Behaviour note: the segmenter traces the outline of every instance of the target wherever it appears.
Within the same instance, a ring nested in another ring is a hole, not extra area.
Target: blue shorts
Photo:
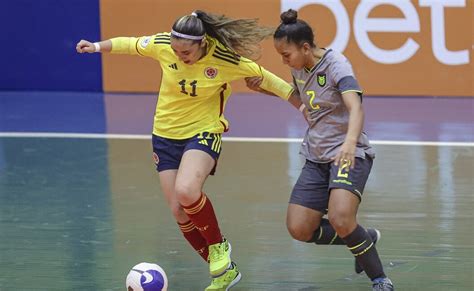
[[[216,133],[202,132],[190,138],[181,140],[170,139],[154,135],[152,136],[153,156],[156,166],[157,171],[159,172],[172,169],[178,169],[183,155],[188,150],[194,149],[203,151],[209,154],[216,162],[216,163],[210,174],[213,175],[216,169],[217,163],[221,150],[222,141],[220,133]]]
[[[357,157],[354,169],[350,169],[348,164],[341,164],[339,167],[334,165],[334,163],[317,163],[307,160],[295,185],[292,191],[289,203],[300,205],[323,213],[327,213],[330,191],[337,188],[347,190],[353,193],[361,200],[365,185],[371,170],[373,162],[372,158],[366,155],[365,159]]]

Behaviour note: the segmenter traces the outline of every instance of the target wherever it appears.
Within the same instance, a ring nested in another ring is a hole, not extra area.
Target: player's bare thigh
[[[359,198],[353,193],[345,189],[337,188],[331,190],[329,199],[328,210],[328,215],[329,221],[340,237],[344,237],[351,233],[355,229],[357,225],[356,217],[358,209],[360,202]]]
[[[313,209],[306,207],[297,204],[289,203],[287,211],[287,228],[291,236],[295,239],[302,241],[307,241],[311,239],[315,230],[319,227],[323,213]]]
[[[182,223],[188,222],[190,220],[186,214],[179,203],[175,193],[175,185],[177,173],[179,171],[171,169],[172,170],[166,170],[159,172],[160,183],[162,191],[166,199],[168,205],[171,211],[177,222]]]
[[[205,181],[214,167],[215,165],[215,160],[207,153],[203,151],[191,149],[184,152],[177,174],[175,185],[175,191],[179,202],[183,205],[190,205],[199,199]]]

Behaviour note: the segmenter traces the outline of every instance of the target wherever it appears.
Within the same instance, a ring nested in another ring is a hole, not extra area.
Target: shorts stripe
[[[222,142],[222,136],[220,133],[218,136],[218,146],[217,144],[218,148],[218,151],[220,154]]]
[[[212,134],[214,135],[214,139],[211,148],[214,152],[219,153],[220,151],[221,146],[222,142],[221,138],[221,134]]]

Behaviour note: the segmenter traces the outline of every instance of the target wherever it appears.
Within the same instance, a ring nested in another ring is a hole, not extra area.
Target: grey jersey
[[[362,92],[355,78],[350,62],[342,54],[329,49],[318,64],[312,69],[292,70],[294,84],[300,95],[302,101],[309,110],[309,127],[307,131],[302,144],[301,153],[305,158],[314,162],[324,163],[329,162],[331,158],[335,156],[343,143],[347,134],[349,118],[349,113],[342,99],[342,93],[349,91],[354,91],[358,93],[362,96]],[[365,133],[362,133],[359,138],[356,150],[356,157],[365,158],[365,153],[374,158],[375,152],[371,147],[368,139]]]

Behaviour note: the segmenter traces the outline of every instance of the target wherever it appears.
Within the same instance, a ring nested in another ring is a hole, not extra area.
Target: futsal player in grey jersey
[[[274,35],[274,44],[284,63],[292,68],[294,86],[302,102],[300,109],[304,114],[309,125],[301,147],[301,152],[306,161],[292,192],[287,213],[287,227],[292,237],[298,240],[323,245],[346,245],[356,258],[356,272],[364,272],[372,280],[372,290],[394,290],[393,283],[385,274],[374,243],[380,238],[380,232],[375,229],[365,229],[357,223],[356,215],[375,155],[366,135],[362,132],[364,117],[362,102],[362,93],[349,62],[341,53],[319,47],[315,44],[313,31],[307,23],[298,19],[296,11],[291,9],[281,14],[281,22]],[[250,78],[246,80],[249,88],[268,94],[270,93],[259,88],[260,78]],[[327,212],[328,219],[323,218]]]
[[[363,95],[349,62],[343,55],[330,49],[324,50],[323,55],[317,64],[312,69],[292,69],[295,90],[299,93],[303,103],[308,110],[307,120],[309,124],[302,146],[301,153],[307,160],[317,163],[329,163],[338,154],[339,148],[344,142],[349,126],[349,110],[342,101],[342,95],[349,92],[353,92],[353,99]],[[363,131],[359,136],[355,150],[355,157],[365,159],[367,155],[371,160],[376,156],[370,145],[366,135]],[[361,189],[351,187],[350,191],[354,191],[356,195],[361,195]],[[354,163],[353,159],[349,163]]]

